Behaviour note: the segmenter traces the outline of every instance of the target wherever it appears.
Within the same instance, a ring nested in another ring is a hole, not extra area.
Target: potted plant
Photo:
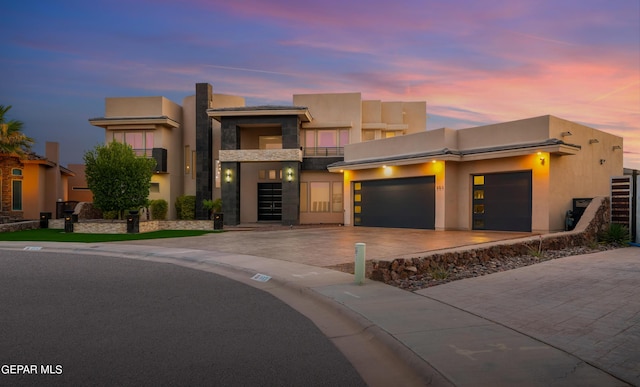
[[[221,213],[222,207],[222,201],[220,198],[213,200],[208,199],[204,199],[202,203],[204,209],[208,211],[209,217],[211,219],[213,214],[217,213]]]
[[[213,226],[214,230],[221,230],[223,227],[223,214],[221,213],[222,207],[222,202],[221,198],[213,200],[206,200],[208,199],[203,200],[203,207],[209,211],[209,217],[213,219]]]

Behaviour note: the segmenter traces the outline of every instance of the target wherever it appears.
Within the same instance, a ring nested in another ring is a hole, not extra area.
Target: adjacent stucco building
[[[74,176],[73,172],[59,164],[59,144],[55,142],[47,142],[45,146],[45,157],[31,153],[22,158],[14,154],[0,154],[0,173],[2,189],[0,195],[0,216],[7,219],[16,220],[34,220],[39,219],[41,213],[48,213],[54,219],[57,211],[56,203],[67,200],[68,186],[68,179]]]
[[[291,106],[247,106],[241,97],[213,93],[211,84],[196,84],[196,95],[185,98],[181,106],[162,97],[106,98],[105,117],[90,119],[91,124],[105,129],[105,140],[127,142],[140,154],[155,158],[158,165],[152,180],[150,199],[162,198],[168,201],[171,219],[175,217],[174,203],[177,197],[184,194],[196,196],[196,216],[202,220],[208,215],[202,207],[202,199],[222,198],[225,225],[260,222],[277,222],[285,225],[331,223],[360,226],[409,227],[439,229],[545,231],[562,230],[573,199],[608,195],[610,177],[622,174],[622,138],[582,125],[551,116],[547,116],[458,130],[445,128],[426,131],[426,102],[391,102],[363,99],[360,93],[299,94],[293,96]]]

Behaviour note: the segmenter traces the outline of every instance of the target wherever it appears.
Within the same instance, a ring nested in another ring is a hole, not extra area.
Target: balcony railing
[[[313,147],[311,148],[304,148],[304,157],[335,157],[344,156],[344,147]]]

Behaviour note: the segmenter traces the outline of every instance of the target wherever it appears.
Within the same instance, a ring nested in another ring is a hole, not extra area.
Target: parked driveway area
[[[514,239],[535,235],[531,233],[482,231],[446,231],[360,227],[346,227],[332,226],[324,227],[271,229],[265,227],[263,232],[259,227],[249,231],[235,231],[231,227],[228,232],[211,234],[195,237],[164,240],[160,239],[122,242],[126,244],[147,245],[159,247],[185,248],[251,255],[323,267],[353,262],[355,255],[355,243],[366,243],[366,260],[417,257],[432,251]]]

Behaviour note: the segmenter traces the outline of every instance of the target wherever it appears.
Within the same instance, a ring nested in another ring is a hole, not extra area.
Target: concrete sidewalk
[[[375,333],[381,339],[417,356],[433,374],[425,380],[435,385],[477,386],[481,385],[570,386],[609,386],[640,385],[640,249],[635,247],[560,259],[528,267],[479,278],[459,281],[412,293],[373,281],[366,281],[364,285],[354,285],[352,275],[305,264],[257,256],[219,251],[214,247],[193,249],[163,247],[155,239],[155,246],[142,244],[64,244],[41,242],[0,242],[1,249],[51,249],[70,252],[112,255],[161,262],[169,262],[203,270],[219,268],[234,271],[247,279],[258,273],[273,277],[266,283],[252,282],[267,291],[276,286],[285,286],[320,299],[338,310],[356,317],[364,329]],[[251,233],[252,244],[258,233]]]

